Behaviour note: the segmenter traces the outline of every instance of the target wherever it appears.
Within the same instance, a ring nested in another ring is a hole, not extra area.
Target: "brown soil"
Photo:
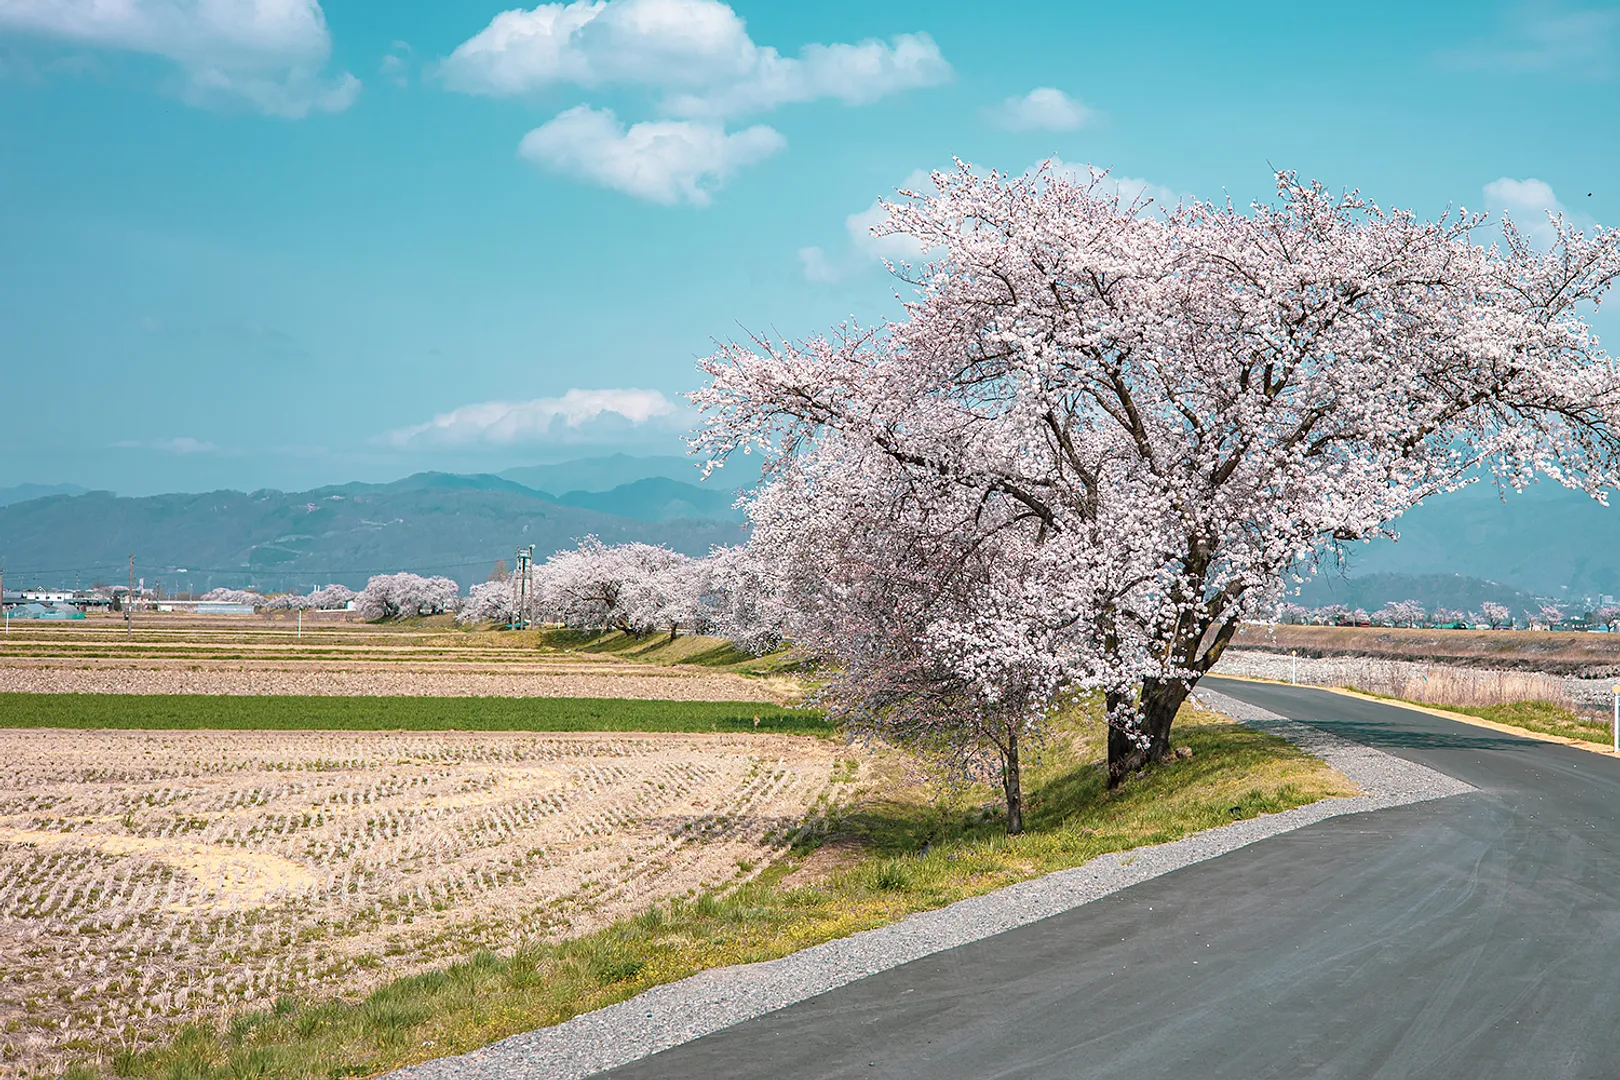
[[[509,950],[522,941],[579,934],[664,898],[727,885],[768,864],[806,819],[847,749],[816,739],[746,735],[298,732],[178,732],[11,730],[0,736],[0,977],[0,1076],[54,1068],[69,1045],[105,1045],[134,1030],[141,1042],[186,1021],[271,1004],[280,994],[353,996],[391,978],[484,948]]]

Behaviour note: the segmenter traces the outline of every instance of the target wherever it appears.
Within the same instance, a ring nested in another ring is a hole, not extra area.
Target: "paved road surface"
[[[618,1080],[803,1080],[850,1077],[982,1080],[989,1078],[1620,1077],[1620,760],[1462,725],[1421,713],[1307,689],[1210,679],[1208,687],[1422,763],[1476,785],[1474,794],[1326,821],[1178,871],[1045,921],[917,961],[603,1074]]]

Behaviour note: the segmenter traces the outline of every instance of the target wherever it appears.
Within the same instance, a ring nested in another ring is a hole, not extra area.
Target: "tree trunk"
[[[1139,745],[1125,732],[1111,725],[1108,734],[1108,788],[1116,787],[1130,774],[1169,756],[1171,727],[1178,710],[1190,691],[1190,686],[1180,681],[1149,679],[1143,682],[1140,700],[1141,732],[1149,741],[1145,748]],[[1123,700],[1110,695],[1110,709]]]
[[[1009,726],[1007,743],[1003,751],[1003,779],[1007,810],[1007,835],[1016,835],[1023,832],[1023,806],[1019,757],[1018,735],[1016,729]]]

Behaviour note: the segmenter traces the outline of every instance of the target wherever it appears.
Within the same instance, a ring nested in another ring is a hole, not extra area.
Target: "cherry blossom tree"
[[[1543,603],[1538,606],[1537,617],[1543,628],[1550,628],[1564,619],[1565,615],[1563,608],[1559,604],[1549,603]]]
[[[743,545],[713,549],[709,557],[710,587],[707,598],[712,610],[710,617],[715,631],[746,651],[761,655],[781,648],[788,618],[783,599],[792,589],[779,586],[773,573],[781,565],[775,560],[762,559],[757,548]]]
[[[266,604],[266,598],[261,594],[255,591],[224,588],[215,588],[207,592],[200,597],[200,601],[244,605],[262,606]]]
[[[1426,612],[1422,605],[1415,600],[1409,599],[1386,604],[1375,616],[1378,621],[1393,627],[1414,627],[1419,625],[1425,620]]]
[[[1494,601],[1484,601],[1481,606],[1481,614],[1491,629],[1511,628],[1513,623],[1512,613],[1507,606]]]
[[[356,598],[356,610],[367,620],[380,620],[432,615],[455,610],[460,586],[448,577],[423,577],[409,572],[372,576]]]
[[[457,622],[464,625],[474,625],[484,623],[511,624],[513,620],[513,591],[509,580],[492,579],[488,581],[474,584],[470,587],[468,596],[457,612]]]
[[[1287,582],[1329,545],[1381,535],[1418,500],[1464,485],[1479,470],[1513,488],[1540,473],[1596,496],[1620,479],[1620,378],[1583,320],[1620,270],[1620,234],[1599,228],[1586,235],[1554,216],[1551,248],[1538,248],[1509,223],[1491,247],[1475,239],[1484,218],[1464,214],[1431,222],[1279,173],[1275,201],[1250,207],[1190,202],[1171,208],[1124,202],[1103,176],[982,174],[964,165],[890,205],[874,232],[910,236],[936,260],[907,274],[918,291],[898,322],[794,342],[760,338],[725,345],[700,363],[710,382],[693,396],[706,421],[694,444],[717,462],[745,448],[764,455],[765,476],[749,507],[759,558],[781,565],[798,642],[839,664],[831,699],[846,715],[888,730],[931,735],[948,744],[997,739],[1012,826],[1017,739],[1034,734],[1058,693],[1098,689],[1107,703],[1111,784],[1168,755],[1173,718],[1193,686],[1218,660],[1242,618],[1274,609]]]
[[[1340,625],[1350,616],[1350,610],[1345,604],[1333,603],[1316,608],[1313,613],[1314,621],[1321,625]]]
[[[314,608],[324,610],[332,610],[343,609],[356,598],[357,593],[343,585],[333,583],[315,590],[308,596]]]
[[[1616,624],[1620,622],[1620,606],[1606,604],[1598,608],[1593,614],[1594,619],[1601,625],[1610,630],[1614,629]]]
[[[1275,616],[1276,621],[1284,624],[1295,625],[1302,624],[1308,621],[1310,613],[1308,609],[1295,602],[1283,602],[1277,609]]]

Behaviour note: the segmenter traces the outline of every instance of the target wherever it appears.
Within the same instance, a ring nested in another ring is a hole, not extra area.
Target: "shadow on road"
[[[1497,734],[1425,731],[1367,721],[1301,719],[1300,721],[1345,739],[1375,748],[1525,751],[1537,744],[1528,739]]]

